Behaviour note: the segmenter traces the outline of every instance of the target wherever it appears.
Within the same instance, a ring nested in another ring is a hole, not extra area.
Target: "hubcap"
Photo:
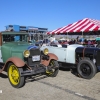
[[[18,68],[14,65],[10,65],[8,73],[9,74],[9,78],[11,82],[13,85],[17,85],[19,82],[19,73]]]
[[[89,65],[87,64],[82,64],[80,68],[81,68],[82,74],[86,75],[84,76],[89,76],[91,73],[91,69]]]

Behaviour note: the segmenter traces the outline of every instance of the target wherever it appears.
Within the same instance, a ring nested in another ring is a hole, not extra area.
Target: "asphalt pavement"
[[[9,81],[5,72],[4,71],[1,75],[0,73],[0,100],[100,100],[100,73],[97,73],[93,78],[89,80],[77,77],[77,76],[71,73],[71,71],[67,70],[60,70],[57,76],[58,77],[51,78],[53,77],[46,77],[45,75],[36,77],[33,77],[33,79],[26,80],[26,83],[24,87],[18,89],[14,88],[10,85]]]

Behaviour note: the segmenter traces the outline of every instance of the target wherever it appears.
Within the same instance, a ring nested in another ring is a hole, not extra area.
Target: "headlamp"
[[[30,51],[29,50],[25,50],[23,53],[24,57],[26,57],[26,58],[30,56]]]
[[[49,52],[49,51],[46,47],[43,52],[46,56]]]

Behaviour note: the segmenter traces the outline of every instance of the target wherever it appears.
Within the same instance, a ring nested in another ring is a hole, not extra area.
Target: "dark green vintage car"
[[[41,52],[39,47],[34,45],[33,43],[29,43],[28,41],[29,37],[28,33],[20,32],[1,32],[0,35],[0,74],[2,71],[6,71],[8,75],[9,80],[12,86],[16,88],[20,88],[20,87],[24,86],[25,82],[25,79],[28,77],[32,77],[32,76],[40,74],[40,75],[45,74],[45,75],[54,77],[58,74],[59,68],[58,61],[57,63],[58,58],[57,56],[51,53],[50,54],[47,48],[46,48]]]

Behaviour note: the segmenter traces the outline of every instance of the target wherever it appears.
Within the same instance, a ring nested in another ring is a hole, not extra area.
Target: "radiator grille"
[[[32,56],[40,55],[41,57],[41,54],[40,49],[31,49],[30,51],[30,55],[28,59],[28,65],[31,66],[35,66],[41,62],[39,61],[32,61]]]
[[[34,56],[35,55],[41,55],[40,49],[31,49],[30,52],[30,57]]]

